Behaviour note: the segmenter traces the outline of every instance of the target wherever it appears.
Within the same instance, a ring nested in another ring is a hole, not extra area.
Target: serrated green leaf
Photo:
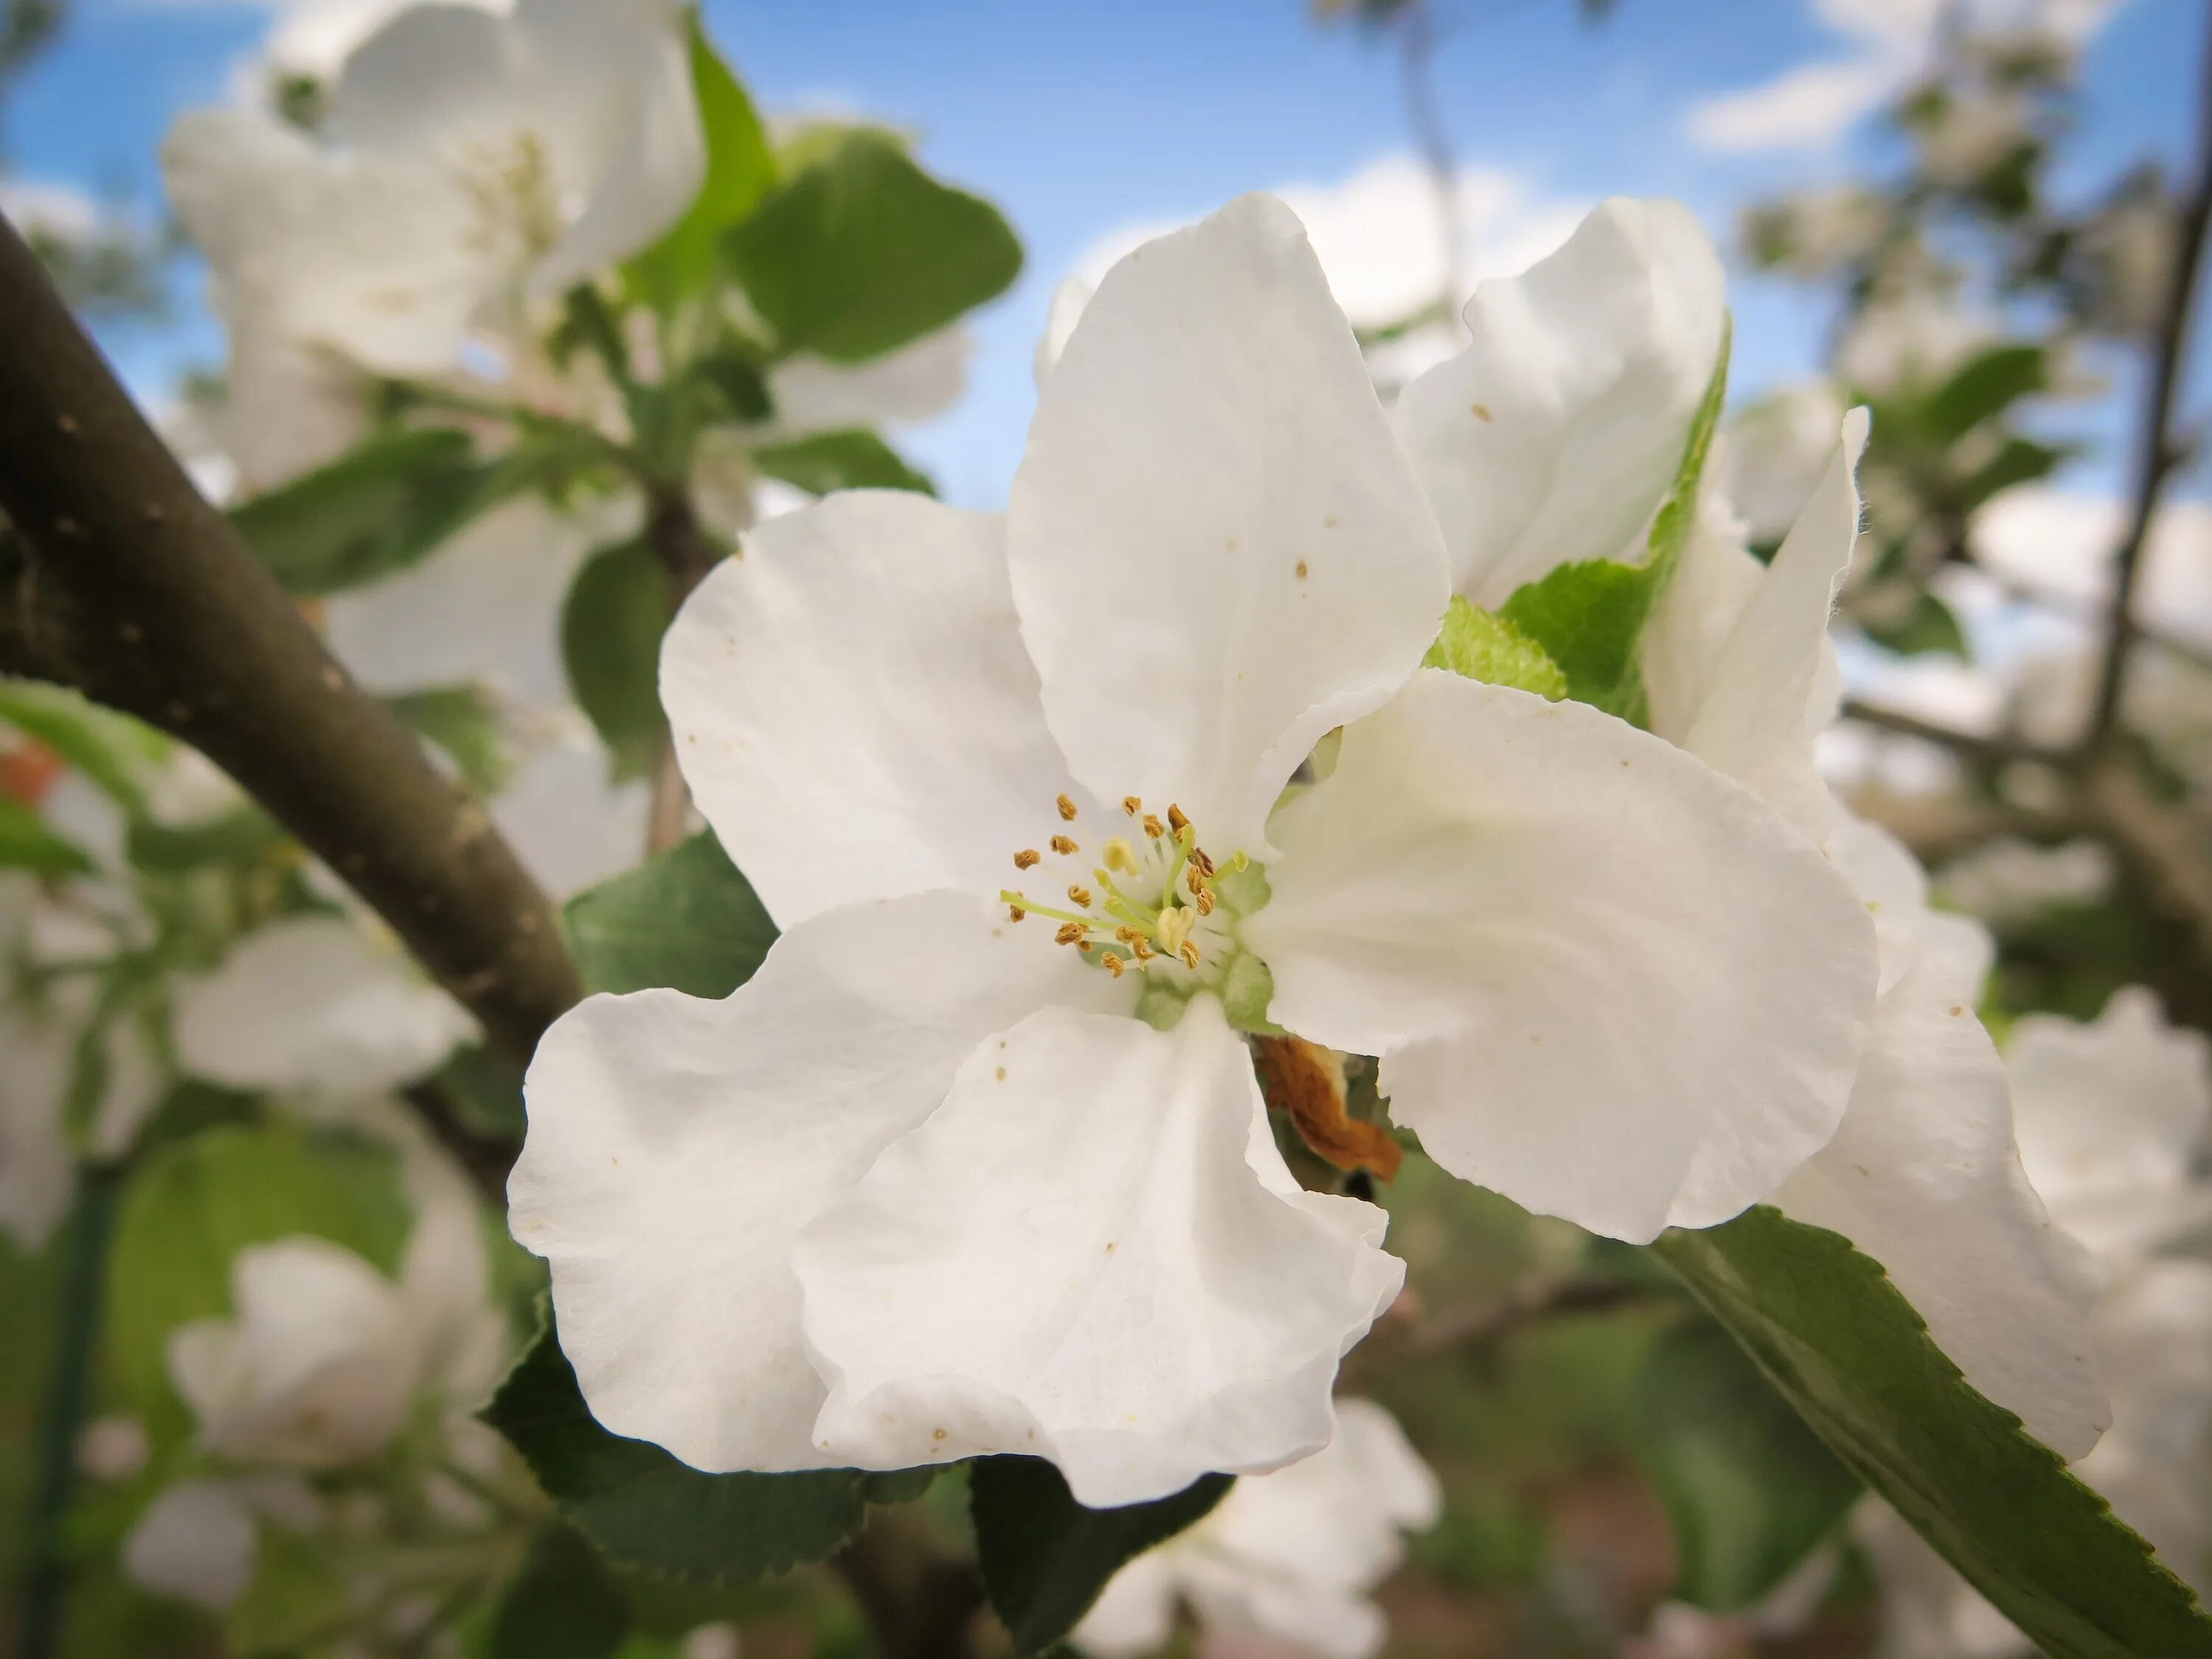
[[[165,746],[159,735],[125,717],[94,705],[77,694],[60,687],[32,681],[0,680],[0,719],[51,750],[127,810],[140,811],[144,801],[139,776],[158,759]]]
[[[723,1582],[759,1577],[829,1556],[860,1529],[872,1495],[871,1477],[860,1471],[709,1474],[690,1468],[655,1445],[612,1436],[591,1416],[550,1322],[480,1415],[514,1444],[565,1517],[612,1562],[691,1581]]]
[[[1474,606],[1461,595],[1451,599],[1438,635],[1424,659],[1424,666],[1444,669],[1472,679],[1524,690],[1556,702],[1567,696],[1567,678],[1539,643],[1499,616]]]
[[[775,182],[778,167],[757,113],[747,93],[706,34],[696,11],[690,18],[690,64],[707,155],[707,166],[700,193],[684,216],[658,242],[634,260],[629,269],[640,290],[658,306],[666,309],[707,286],[716,267],[718,243],[724,234],[753,210]]]
[[[672,615],[672,593],[665,569],[650,546],[640,539],[601,548],[581,565],[564,601],[561,623],[562,652],[572,693],[609,750],[616,778],[644,775],[652,769],[666,727],[658,694],[658,665],[661,641]]]
[[[1717,1229],[1665,1233],[1654,1247],[1848,1468],[1875,1489],[2052,1659],[2204,1659],[2212,1654],[2212,1626],[2191,1594],[2054,1454],[2026,1434],[2014,1416],[1978,1395],[1928,1335],[1924,1322],[1877,1265],[1836,1234],[1804,1225],[1763,1206]]]
[[[497,793],[513,774],[514,761],[498,703],[490,693],[475,684],[423,689],[385,698],[386,706],[413,731],[443,750],[473,788],[484,796]]]
[[[569,1526],[556,1523],[540,1532],[522,1571],[503,1595],[493,1623],[488,1659],[605,1659],[620,1650],[631,1620],[623,1592],[591,1546]]]
[[[1077,1504],[1056,1468],[1040,1458],[995,1456],[976,1460],[970,1474],[971,1504],[980,1563],[991,1603],[1013,1638],[1016,1654],[1025,1656],[1047,1653],[1075,1627],[1111,1578],[1126,1563],[1200,1520],[1220,1502],[1234,1482],[1229,1475],[1207,1475],[1176,1494],[1152,1503],[1095,1510]]]
[[[1020,243],[997,210],[979,198],[945,185],[920,168],[900,145],[875,131],[846,131],[825,153],[778,185],[725,240],[725,251],[754,309],[776,332],[781,347],[848,362],[878,356],[948,324],[1008,289],[1022,266]]]
[[[837,489],[874,488],[907,490],[934,496],[933,481],[911,466],[878,434],[862,428],[817,434],[787,443],[763,447],[753,451],[753,459],[759,471],[819,496]]]
[[[27,870],[43,876],[62,876],[88,873],[95,867],[91,857],[53,829],[35,807],[10,795],[0,794],[0,868]]]
[[[1724,1331],[1700,1320],[1678,1325],[1661,1336],[1648,1353],[1638,1386],[1638,1449],[1668,1511],[1676,1547],[1675,1598],[1698,1607],[1725,1613],[1749,1607],[1763,1598],[1838,1527],[1862,1489]]]
[[[723,998],[751,976],[776,937],[776,927],[743,875],[732,864],[711,831],[703,831],[662,854],[570,900],[564,913],[574,954],[588,990],[620,993],[655,987],[671,987],[699,997]]]
[[[392,1153],[358,1141],[311,1135],[289,1126],[219,1127],[157,1149],[134,1171],[124,1194],[111,1261],[105,1351],[121,1395],[161,1437],[183,1427],[183,1409],[168,1388],[164,1352],[169,1331],[185,1321],[229,1313],[231,1264],[240,1249],[299,1234],[325,1237],[356,1252],[382,1272],[395,1273],[410,1221]]]
[[[1641,671],[1641,640],[1645,623],[1674,569],[1695,520],[1703,473],[1725,398],[1733,332],[1724,331],[1717,362],[1689,429],[1674,482],[1655,516],[1644,560],[1635,566],[1603,559],[1563,565],[1516,591],[1499,611],[1503,619],[1543,649],[1565,676],[1568,696],[1642,726],[1649,714]]]

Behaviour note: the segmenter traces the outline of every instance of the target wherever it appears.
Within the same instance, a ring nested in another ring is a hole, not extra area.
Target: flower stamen
[[[1077,804],[1064,792],[1057,796],[1055,804],[1059,815],[1063,821],[1073,821],[1078,815]]]
[[[1013,854],[1013,863],[1018,869],[1025,870],[1034,867],[1042,861],[1042,854],[1035,849],[1024,849]]]
[[[1073,854],[1079,850],[1079,844],[1072,838],[1064,835],[1052,836],[1049,844],[1055,854],[1065,856]]]

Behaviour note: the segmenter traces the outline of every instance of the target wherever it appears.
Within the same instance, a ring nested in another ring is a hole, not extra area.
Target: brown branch
[[[144,419],[11,225],[0,217],[0,311],[9,337],[0,354],[0,507],[18,532],[0,544],[0,672],[58,682],[178,736],[210,757],[360,893],[510,1057],[526,1060],[545,1027],[581,994],[551,908],[477,802],[432,768],[415,738],[347,676],[222,513],[208,503]]]
[[[2083,803],[2091,824],[2136,872],[2152,902],[2189,929],[2203,963],[2212,970],[2212,842],[2201,823],[2186,811],[2158,801],[2136,771],[2123,760],[2101,761],[2084,780]]]
[[[884,1659],[966,1659],[977,1650],[973,1629],[985,1598],[981,1577],[973,1566],[944,1554],[912,1517],[897,1509],[873,1510],[863,1528],[829,1563],[860,1606]]]
[[[1504,1295],[1442,1310],[1389,1334],[1388,1330],[1364,1344],[1346,1359],[1340,1372],[1340,1388],[1354,1390],[1401,1365],[1489,1346],[1545,1319],[1634,1307],[1666,1297],[1668,1293],[1629,1282],[1574,1278],[1537,1277]]]
[[[669,578],[672,615],[680,608],[719,560],[720,552],[702,526],[687,494],[678,486],[661,486],[649,493],[646,535]],[[683,839],[688,828],[691,799],[678,763],[672,734],[665,733],[654,765],[648,817],[647,854],[664,853]]]
[[[2173,267],[2169,274],[2163,312],[2154,336],[2152,366],[2143,404],[2130,517],[2114,555],[2114,584],[2106,623],[2106,637],[2094,714],[2082,742],[2082,753],[2090,756],[2103,748],[2117,721],[2137,629],[2132,608],[2146,545],[2165,484],[2179,455],[2172,428],[2208,228],[2212,226],[2212,43],[2209,43],[2202,74],[2196,179],[2178,220]]]
[[[1985,736],[1964,732],[1903,712],[1853,698],[1845,700],[1841,711],[1842,717],[1894,734],[1910,737],[1942,746],[1963,758],[1984,765],[1998,765],[2022,761],[2058,764],[2065,757],[2022,739],[2002,736]]]

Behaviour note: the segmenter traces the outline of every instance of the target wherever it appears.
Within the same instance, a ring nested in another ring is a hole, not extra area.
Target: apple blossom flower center
[[[1215,980],[1237,953],[1233,909],[1224,906],[1216,883],[1224,874],[1233,878],[1251,867],[1242,852],[1220,866],[1200,842],[1196,827],[1177,805],[1169,805],[1164,820],[1133,795],[1121,802],[1124,823],[1109,824],[1109,833],[1092,846],[1078,838],[1076,804],[1064,793],[1054,803],[1061,827],[1042,847],[1015,852],[1013,864],[1030,878],[1024,887],[1001,890],[1000,896],[1015,922],[1035,917],[1056,924],[1055,942],[1080,949],[1091,962],[1117,977],[1132,969],[1178,980],[1187,989]]]
[[[562,238],[563,219],[550,154],[541,135],[526,128],[466,145],[455,163],[456,174],[478,210],[476,240],[487,246],[514,238],[532,261],[547,254]]]

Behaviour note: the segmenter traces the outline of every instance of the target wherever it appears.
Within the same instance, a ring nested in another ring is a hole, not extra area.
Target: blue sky
[[[710,27],[761,102],[770,108],[860,110],[915,131],[932,166],[1000,203],[1026,240],[1030,261],[1019,287],[981,319],[972,394],[959,410],[908,441],[956,501],[995,503],[1018,459],[1030,399],[1028,353],[1054,282],[1117,228],[1193,216],[1249,188],[1333,185],[1409,148],[1395,52],[1350,27],[1316,26],[1301,0],[975,0],[929,6],[911,0],[707,1]],[[1717,152],[1691,137],[1690,112],[1716,94],[1766,83],[1808,64],[1881,61],[1881,40],[1824,25],[1814,0],[1620,0],[1610,22],[1585,26],[1567,0],[1439,0],[1450,27],[1437,68],[1440,101],[1462,163],[1510,182],[1522,220],[1611,193],[1675,195],[1724,236],[1737,206],[1763,191],[1844,175],[1881,161],[1881,139],[1863,123],[1826,144]],[[69,37],[22,89],[9,114],[9,162],[18,176],[153,199],[160,187],[152,157],[166,125],[183,107],[223,100],[270,23],[269,9],[241,0],[81,0]],[[2093,180],[2145,154],[2181,155],[2205,9],[2192,0],[2127,0],[2089,45],[2079,177]],[[1814,362],[1823,307],[1775,284],[1738,283],[1738,392],[1802,372]],[[184,364],[216,360],[220,342],[187,282],[174,320],[115,332],[107,341],[137,387],[156,392]],[[1825,0],[1828,15],[1881,11],[1881,0]]]

